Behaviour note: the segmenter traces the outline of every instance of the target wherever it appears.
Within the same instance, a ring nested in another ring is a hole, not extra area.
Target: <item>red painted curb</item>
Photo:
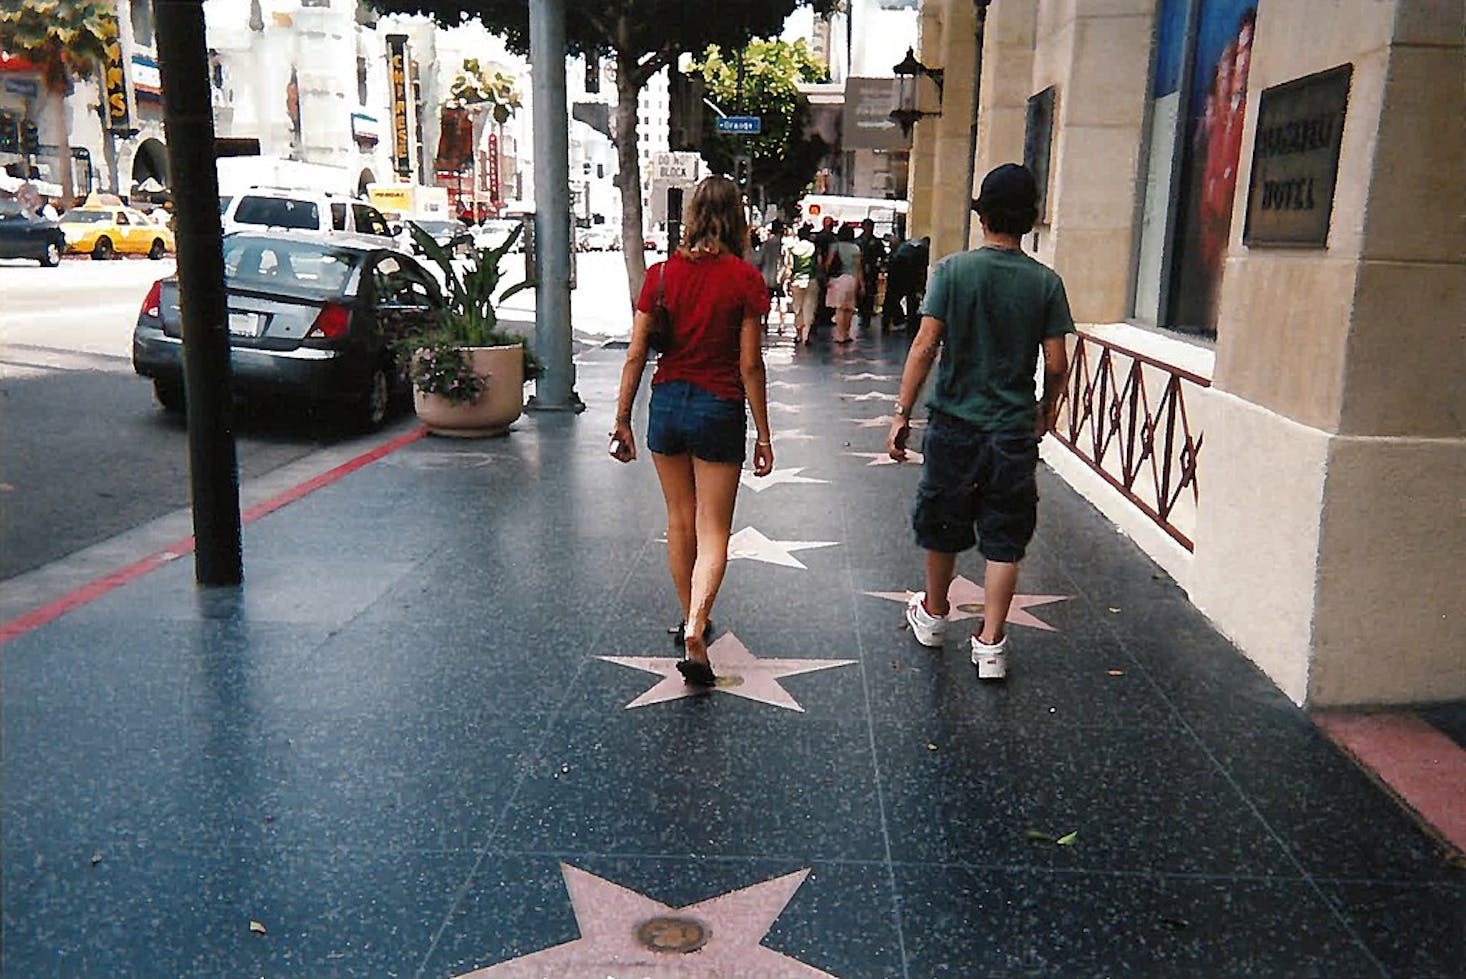
[[[1321,730],[1401,799],[1428,826],[1459,853],[1466,853],[1466,750],[1415,714],[1397,712],[1357,713],[1330,711],[1317,713],[1313,720]]]
[[[172,561],[195,551],[195,538],[190,535],[165,548],[124,566],[16,618],[0,624],[0,646],[36,629],[135,580]],[[423,437],[428,429],[420,428],[398,437],[241,512],[241,525],[247,525],[308,495]]]

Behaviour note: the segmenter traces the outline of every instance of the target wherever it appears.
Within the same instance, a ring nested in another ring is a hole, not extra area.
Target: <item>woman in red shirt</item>
[[[741,257],[748,233],[739,192],[732,180],[717,176],[704,179],[695,189],[684,213],[685,243],[668,260],[649,269],[639,298],[619,391],[611,454],[624,463],[637,457],[630,415],[649,352],[648,335],[659,296],[671,323],[670,337],[653,376],[646,441],[656,468],[667,508],[668,565],[683,611],[682,636],[687,656],[678,666],[687,682],[711,687],[716,681],[707,654],[707,631],[712,606],[725,572],[733,511],[746,452],[745,401],[755,425],[754,473],[761,477],[772,471],[773,461],[761,343],[763,318],[769,310],[768,291],[761,273]]]

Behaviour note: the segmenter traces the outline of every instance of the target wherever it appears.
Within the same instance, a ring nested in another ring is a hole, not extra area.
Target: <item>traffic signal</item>
[[[39,138],[37,125],[34,121],[27,119],[22,121],[19,128],[20,140],[20,151],[22,155],[39,155]]]
[[[585,91],[590,94],[600,93],[600,66],[598,54],[589,51],[585,56]]]
[[[734,179],[740,190],[747,194],[750,190],[751,162],[751,157],[744,155],[739,155],[734,162]]]
[[[15,153],[18,147],[18,130],[16,118],[8,113],[0,111],[0,152]]]
[[[701,77],[681,73],[673,66],[669,71],[669,91],[668,142],[670,151],[695,152],[700,150],[704,124],[704,100],[706,87]]]

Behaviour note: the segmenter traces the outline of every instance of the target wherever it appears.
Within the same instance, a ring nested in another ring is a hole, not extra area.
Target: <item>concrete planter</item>
[[[431,433],[442,436],[468,438],[507,434],[510,426],[523,413],[524,355],[522,345],[505,346],[463,348],[475,373],[488,379],[487,387],[473,403],[455,403],[439,395],[426,394],[414,388],[414,405],[417,416]]]

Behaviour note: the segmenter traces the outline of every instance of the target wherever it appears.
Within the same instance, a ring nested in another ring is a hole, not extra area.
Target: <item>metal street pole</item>
[[[572,358],[570,291],[571,276],[568,135],[565,60],[565,0],[530,0],[530,21],[532,74],[536,267],[536,308],[535,351],[544,366],[528,406],[533,409],[582,411],[585,406],[574,390],[575,370]]]
[[[213,121],[203,6],[198,0],[153,0],[168,156],[175,204],[178,282],[183,328],[183,350],[197,583],[208,586],[240,585],[242,578],[241,531],[236,453],[231,423],[230,369]]]

